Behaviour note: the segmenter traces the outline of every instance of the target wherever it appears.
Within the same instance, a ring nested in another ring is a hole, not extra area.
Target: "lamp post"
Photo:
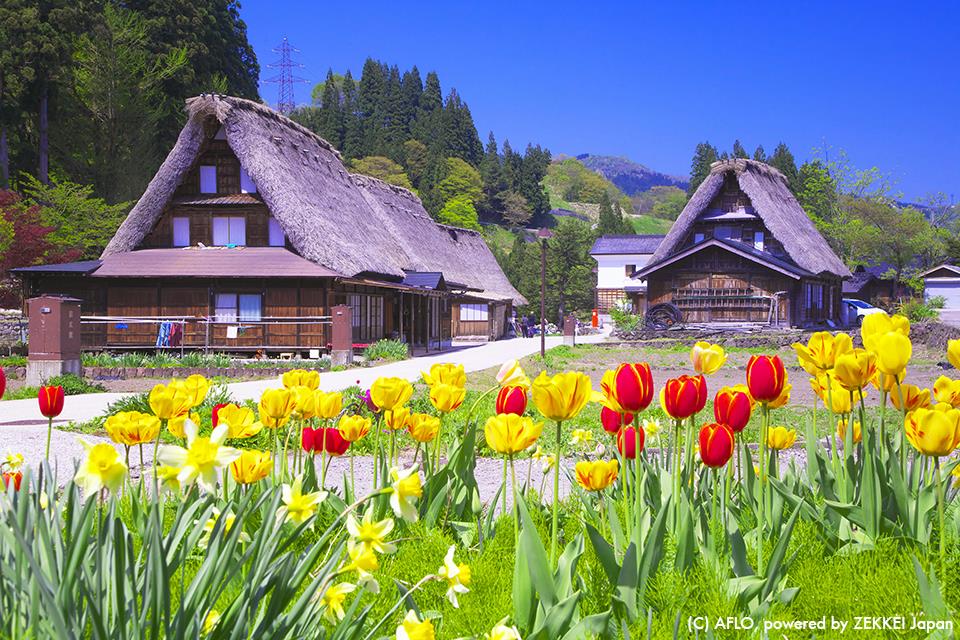
[[[541,228],[538,233],[541,245],[541,281],[540,304],[540,309],[541,359],[545,358],[545,330],[546,326],[545,313],[546,270],[546,255],[547,241],[553,234],[546,228]]]

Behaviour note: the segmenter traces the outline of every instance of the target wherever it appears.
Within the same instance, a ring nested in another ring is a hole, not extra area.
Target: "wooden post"
[[[415,321],[415,297],[412,293],[410,296],[410,313],[411,317],[410,322],[410,351],[412,356],[416,344],[415,337],[416,322]]]
[[[352,364],[353,356],[352,333],[352,309],[346,305],[337,305],[331,309],[332,323],[332,338],[331,361],[332,366],[347,366]]]

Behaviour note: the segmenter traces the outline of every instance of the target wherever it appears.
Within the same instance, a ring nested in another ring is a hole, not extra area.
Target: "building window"
[[[360,343],[368,343],[382,338],[384,331],[384,318],[383,297],[363,294],[349,294],[347,298],[347,303],[351,308],[353,341]]]
[[[247,172],[241,166],[240,173],[240,189],[241,193],[257,193],[257,188]]]
[[[245,216],[215,216],[212,221],[213,223],[213,244],[216,246],[245,246],[246,242],[245,233]]]
[[[203,165],[199,167],[200,185],[200,193],[205,194],[217,194],[217,173],[216,166],[210,165]]]
[[[634,264],[628,264],[626,265],[625,266],[625,276],[629,277],[633,275],[633,274],[636,270],[636,265]]]
[[[262,294],[217,293],[215,297],[215,321],[227,323],[244,322],[254,322],[262,320]]]
[[[470,322],[474,321],[481,322],[488,322],[488,304],[461,304],[460,307],[459,317],[461,322]]]
[[[694,243],[696,244],[700,243],[704,241],[704,234],[702,233],[695,233],[694,238]]]
[[[756,250],[763,251],[764,249],[764,231],[755,231],[753,237],[754,247]]]
[[[269,220],[269,246],[278,247],[284,247],[286,241],[285,234],[278,220],[272,217]]]
[[[714,237],[718,239],[733,239],[733,231],[732,227],[728,226],[717,226],[715,232]]]
[[[190,246],[190,217],[174,217],[172,222],[173,228],[173,247],[183,247]]]

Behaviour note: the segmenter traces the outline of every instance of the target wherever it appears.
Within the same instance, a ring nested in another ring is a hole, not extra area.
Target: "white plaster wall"
[[[626,264],[634,265],[638,270],[648,263],[652,254],[619,254],[615,255],[599,255],[593,256],[597,262],[597,289],[622,289],[628,286],[646,285],[645,281],[637,281],[628,277],[625,272]]]

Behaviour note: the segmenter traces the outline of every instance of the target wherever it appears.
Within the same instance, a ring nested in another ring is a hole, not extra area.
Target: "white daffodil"
[[[349,514],[347,520],[347,529],[351,537],[376,553],[385,554],[393,553],[397,548],[394,544],[386,541],[386,538],[394,528],[395,524],[394,520],[388,517],[378,522],[373,522],[373,509],[368,509],[359,523],[353,514]]]
[[[437,575],[447,581],[448,588],[446,594],[448,599],[455,608],[459,608],[458,598],[458,594],[463,594],[469,591],[467,586],[471,578],[471,574],[469,566],[465,564],[457,564],[454,560],[455,547],[451,544],[444,559],[444,564],[437,570]]]
[[[395,467],[390,470],[391,482],[389,489],[391,507],[396,515],[411,522],[418,520],[418,512],[416,508],[416,500],[422,497],[422,487],[418,471],[418,465],[414,465],[406,470],[401,470]]]
[[[179,468],[177,479],[182,487],[196,482],[203,490],[211,493],[215,491],[220,470],[230,464],[241,455],[241,451],[235,448],[221,445],[229,435],[228,425],[219,425],[213,431],[210,437],[202,437],[198,435],[198,427],[192,420],[187,419],[184,428],[187,441],[187,448],[168,444],[161,447],[158,458],[163,465]]]

